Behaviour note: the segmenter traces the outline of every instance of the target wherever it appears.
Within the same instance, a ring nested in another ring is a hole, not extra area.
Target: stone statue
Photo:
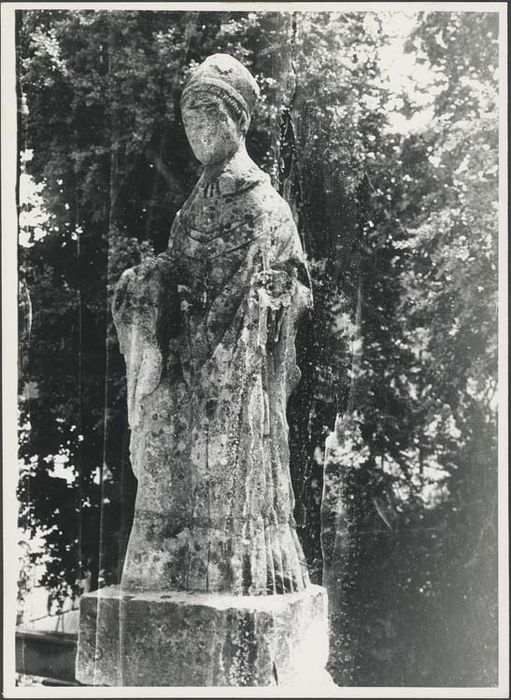
[[[116,289],[113,312],[127,371],[132,466],[138,481],[135,515],[122,577],[122,588],[138,590],[222,591],[237,595],[263,595],[303,590],[309,580],[293,517],[294,500],[290,478],[286,402],[299,378],[294,345],[297,322],[311,304],[311,291],[303,251],[290,209],[246,152],[245,138],[259,89],[249,71],[230,55],[217,54],[207,58],[192,75],[182,95],[182,119],[194,154],[204,165],[203,174],[173,223],[167,252],[123,273]]]
[[[268,177],[251,161],[245,148],[245,137],[258,92],[256,81],[235,58],[219,54],[207,58],[191,77],[182,96],[183,122],[194,153],[204,165],[202,176],[173,223],[167,251],[123,273],[114,295],[113,314],[126,364],[132,465],[138,484],[134,519],[120,586],[111,586],[81,596],[76,678],[83,684],[117,686],[207,686],[282,685],[316,689],[331,682],[324,668],[328,653],[327,598],[324,588],[310,584],[293,517],[294,501],[290,477],[286,402],[299,378],[294,346],[297,322],[311,305],[310,283],[301,244],[289,207],[272,187]]]

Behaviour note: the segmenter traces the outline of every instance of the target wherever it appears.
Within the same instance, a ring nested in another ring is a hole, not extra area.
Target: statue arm
[[[125,359],[127,375],[128,411],[130,426],[133,430],[139,424],[141,402],[143,398],[154,391],[160,383],[166,357],[166,351],[163,345],[170,328],[176,317],[172,304],[177,302],[177,294],[173,294],[174,277],[171,258],[165,254],[147,259],[138,265],[125,271],[116,286],[113,299],[112,312],[118,336],[120,349]]]
[[[312,285],[302,245],[290,210],[287,204],[281,199],[281,210],[280,215],[274,224],[270,226],[273,235],[269,237],[267,246],[262,252],[262,269],[255,276],[256,286],[263,288],[270,297],[276,301],[280,298],[287,307],[286,297],[291,296],[293,300],[292,308],[296,318],[300,317],[312,308]]]
[[[262,250],[262,265],[253,278],[259,309],[259,345],[270,350],[278,345],[284,326],[286,338],[291,328],[296,329],[297,324],[312,308],[312,298],[311,283],[301,242],[289,208],[282,199],[282,213],[270,227],[270,235],[267,239],[267,245]]]

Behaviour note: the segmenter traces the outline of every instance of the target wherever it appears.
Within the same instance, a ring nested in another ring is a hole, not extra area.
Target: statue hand
[[[259,290],[265,290],[270,297],[275,299],[281,297],[290,293],[293,287],[294,278],[285,271],[276,269],[271,269],[258,272],[254,275],[253,282],[255,287]]]

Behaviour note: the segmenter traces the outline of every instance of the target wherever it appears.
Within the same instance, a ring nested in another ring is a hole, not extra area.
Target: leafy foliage
[[[124,369],[108,309],[114,284],[124,269],[165,248],[170,225],[198,174],[180,119],[179,96],[188,72],[207,55],[222,50],[240,58],[259,80],[263,96],[249,135],[248,149],[293,207],[310,264],[315,306],[312,321],[299,332],[301,382],[289,405],[290,441],[299,530],[314,579],[320,582],[324,555],[333,613],[331,670],[337,682],[370,685],[483,684],[495,678],[496,444],[496,316],[498,123],[495,114],[498,28],[492,13],[420,13],[406,46],[434,75],[433,121],[405,135],[395,132],[388,116],[397,103],[406,118],[421,108],[412,94],[395,95],[381,73],[379,54],[390,39],[377,13],[193,12],[28,10],[18,13],[20,150],[33,155],[24,166],[43,196],[46,218],[29,216],[41,203],[24,200],[19,218],[27,245],[20,247],[21,270],[31,299],[32,329],[25,360],[20,414],[21,525],[33,531],[43,528],[48,548],[44,583],[59,597],[79,591],[79,578],[89,569],[95,586],[119,580],[136,487],[129,465]],[[332,542],[319,543],[325,438],[330,434],[327,467],[344,513]],[[464,617],[470,622],[444,629],[440,620]]]
[[[364,347],[354,419],[349,413],[338,420],[339,428],[326,462],[332,489],[336,490],[342,514],[325,572],[333,594],[333,674],[342,683],[414,685],[421,676],[442,685],[484,685],[496,682],[496,573],[497,551],[496,510],[497,478],[496,427],[497,273],[498,227],[497,204],[498,138],[496,69],[498,31],[492,15],[430,13],[421,17],[407,45],[435,69],[441,87],[434,100],[435,118],[429,127],[401,141],[391,174],[400,184],[388,193],[399,216],[378,227],[379,236],[387,236],[382,255],[394,254],[387,273],[373,251],[367,268],[371,306],[365,305],[361,325]],[[370,453],[362,468],[347,447],[356,422]],[[397,669],[384,649],[397,653],[402,663]],[[422,653],[417,657],[416,639],[421,628]],[[379,591],[385,583],[391,587],[383,598]],[[384,315],[385,302],[395,304]],[[458,620],[470,620],[464,630]],[[383,303],[377,291],[384,286]]]

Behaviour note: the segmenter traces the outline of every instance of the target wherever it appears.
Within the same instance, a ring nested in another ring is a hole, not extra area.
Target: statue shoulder
[[[276,243],[293,238],[298,235],[295,220],[290,206],[268,181],[267,185],[264,185],[259,197],[260,212],[265,215],[268,226],[268,231],[272,239]],[[257,210],[258,206],[253,209]]]
[[[288,204],[272,185],[268,175],[259,184],[259,186],[253,189],[250,194],[250,204],[254,212],[258,214],[265,214],[273,221],[288,225],[294,228],[296,228],[292,212]]]

